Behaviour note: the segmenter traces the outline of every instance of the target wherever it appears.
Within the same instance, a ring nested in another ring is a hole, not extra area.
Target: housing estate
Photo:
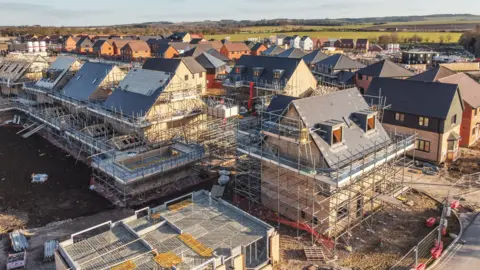
[[[221,53],[227,57],[232,60],[236,60],[240,58],[241,56],[246,55],[250,55],[250,49],[245,43],[241,42],[237,43],[225,43],[221,49],[220,52]]]
[[[313,72],[318,79],[323,83],[329,84],[334,86],[338,86],[353,85],[354,82],[355,72],[365,67],[365,65],[353,60],[347,56],[340,54],[335,54],[316,63]]]

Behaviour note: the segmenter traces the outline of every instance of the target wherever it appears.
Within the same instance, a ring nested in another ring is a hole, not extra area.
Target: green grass
[[[316,38],[322,37],[329,38],[350,38],[354,39],[363,38],[377,37],[381,35],[391,34],[388,32],[365,32],[343,31],[319,31],[315,32],[293,32],[279,33],[286,35],[294,35],[296,34],[301,36],[306,35]],[[422,37],[424,43],[428,37],[429,42],[440,42],[439,36],[445,36],[445,42],[447,42],[446,38],[449,34],[452,37],[450,42],[457,42],[462,34],[460,33],[454,33],[432,32],[397,32],[399,37],[402,42],[406,38],[412,37],[415,34]],[[243,33],[228,35],[214,35],[206,36],[209,40],[210,38],[219,39],[223,39],[229,36],[232,41],[243,41],[249,38],[263,38],[279,34],[278,33],[272,32],[270,33]]]

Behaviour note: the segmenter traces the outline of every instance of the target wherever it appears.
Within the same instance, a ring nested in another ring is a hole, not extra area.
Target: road
[[[449,254],[442,260],[439,263],[434,269],[437,270],[463,270],[480,269],[480,214],[475,219],[466,229],[460,241],[464,240],[466,244],[458,244],[454,246],[451,253]]]

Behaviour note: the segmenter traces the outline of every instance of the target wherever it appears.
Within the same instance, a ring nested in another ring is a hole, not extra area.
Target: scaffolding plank
[[[192,236],[187,233],[185,233],[180,235],[177,237],[198,254],[202,256],[203,257],[212,257],[213,255],[213,249],[209,248],[205,246]]]
[[[178,203],[174,204],[173,204],[167,207],[171,211],[178,211],[182,209],[187,207],[193,203],[192,200],[185,200]]]
[[[159,265],[164,268],[172,268],[172,267],[181,263],[182,263],[182,259],[176,255],[176,254],[171,251],[164,253],[160,253],[154,257],[154,261]]]
[[[136,268],[136,264],[129,260],[125,262],[111,268],[111,270],[132,270]]]

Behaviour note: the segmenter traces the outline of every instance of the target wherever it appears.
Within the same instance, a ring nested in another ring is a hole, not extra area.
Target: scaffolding
[[[356,227],[364,222],[373,222],[374,214],[385,207],[399,204],[395,197],[405,191],[403,185],[408,169],[413,165],[413,161],[407,157],[407,153],[414,152],[415,135],[392,134],[387,138],[370,142],[370,145],[351,153],[348,158],[336,158],[336,164],[330,166],[314,151],[315,143],[311,140],[310,132],[316,132],[315,128],[307,127],[300,117],[287,116],[284,111],[260,112],[258,117],[245,119],[239,123],[237,149],[239,153],[236,164],[235,194],[247,201],[246,207],[253,209],[262,205],[270,210],[263,218],[276,221],[278,225],[283,224],[297,228],[297,237],[302,229],[310,232],[312,245],[320,243],[327,250],[326,255],[333,256],[339,243],[348,243],[353,236],[351,232]]]
[[[224,99],[222,108],[216,108],[217,115],[209,114],[209,98],[200,98],[201,89],[184,84],[170,84],[148,113],[133,115],[126,115],[111,108],[107,108],[96,102],[74,100],[57,91],[39,87],[34,84],[24,84],[25,94],[3,99],[5,107],[25,113],[32,122],[25,125],[27,134],[38,132],[54,144],[68,152],[78,160],[82,160],[92,167],[92,175],[91,184],[95,186],[95,190],[115,203],[122,206],[140,204],[209,180],[213,177],[208,172],[216,166],[222,166],[235,158],[235,133],[238,122],[236,114],[224,113],[233,110],[239,110]],[[163,105],[162,110],[157,109],[159,104]],[[219,115],[218,110],[225,112]]]

